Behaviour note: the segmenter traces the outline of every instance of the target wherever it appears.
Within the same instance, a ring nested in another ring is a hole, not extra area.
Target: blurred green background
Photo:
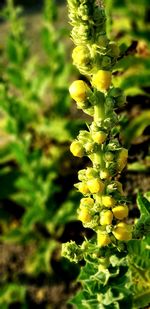
[[[73,45],[69,37],[70,27],[68,23],[66,2],[49,0],[37,1],[15,1],[9,0],[4,4],[1,0],[0,27],[0,308],[56,308],[72,308],[65,303],[78,287],[74,282],[79,272],[79,266],[70,263],[61,257],[61,243],[71,240],[76,240],[79,244],[85,235],[92,235],[90,230],[85,230],[77,219],[76,212],[81,195],[72,187],[77,180],[77,171],[89,163],[87,159],[81,160],[72,156],[69,150],[70,143],[77,135],[81,128],[85,128],[90,119],[78,110],[69,97],[68,88],[71,81],[81,77],[72,65],[71,52]],[[139,214],[135,204],[136,194],[138,190],[148,191],[149,184],[150,158],[149,140],[150,114],[150,60],[149,37],[150,24],[149,17],[150,8],[149,1],[119,1],[113,1],[107,0],[108,33],[112,40],[118,40],[121,52],[121,56],[114,70],[114,84],[123,88],[127,96],[127,106],[120,111],[120,131],[123,142],[130,147],[128,171],[121,179],[126,186],[126,193],[131,201],[131,219]],[[24,5],[22,10],[19,5]]]

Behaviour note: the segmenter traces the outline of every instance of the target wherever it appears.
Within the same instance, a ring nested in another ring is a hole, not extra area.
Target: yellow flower
[[[115,199],[113,197],[109,196],[102,196],[102,202],[103,206],[108,207],[113,207],[116,203]]]
[[[98,230],[97,235],[97,242],[98,246],[102,247],[105,246],[106,246],[111,243],[111,240],[109,236],[106,232],[102,232],[101,230]]]
[[[89,64],[90,60],[90,54],[89,50],[86,46],[82,45],[78,45],[80,46],[77,46],[73,49],[72,56],[74,64],[78,66],[87,66]]]
[[[115,207],[112,209],[112,211],[115,217],[116,218],[121,220],[127,217],[128,215],[128,211],[129,213],[128,207],[125,205],[119,205]]]
[[[83,195],[89,194],[87,193],[90,193],[89,189],[86,183],[82,182],[80,184],[79,182],[78,189]]]
[[[100,215],[100,224],[103,225],[107,225],[111,224],[113,219],[113,215],[112,211],[108,210],[106,211],[102,211]]]
[[[102,92],[104,92],[109,89],[109,88],[111,84],[111,77],[112,75],[110,71],[101,70],[100,69],[97,73],[93,74],[92,81],[92,85],[98,90]]]
[[[84,153],[84,149],[82,145],[79,141],[73,141],[70,146],[70,150],[74,156],[81,157],[83,157]]]
[[[75,101],[79,102],[83,102],[87,99],[87,95],[89,88],[85,82],[81,80],[77,80],[73,82],[69,88],[69,91],[71,96]]]
[[[104,141],[105,143],[105,141],[107,137],[106,133],[102,131],[99,131],[94,133],[93,132],[92,137],[95,143],[96,142],[98,144],[102,144]]]
[[[116,239],[122,241],[130,241],[128,240],[132,239],[132,227],[129,225],[123,222],[121,222],[117,224],[114,229],[113,232],[112,232]]]
[[[93,178],[95,179],[91,179],[87,181],[87,185],[89,189],[92,194],[97,193],[101,193],[103,191],[104,187],[104,185],[102,181],[98,178]]]
[[[79,211],[78,219],[83,223],[87,223],[91,221],[92,217],[90,213],[89,214],[89,210],[85,207],[82,207]]]
[[[92,198],[88,197],[86,198],[82,198],[81,201],[80,207],[84,206],[89,207],[93,207],[94,205],[94,200]]]

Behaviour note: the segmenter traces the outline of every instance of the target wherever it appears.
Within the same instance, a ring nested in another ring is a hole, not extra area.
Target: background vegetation
[[[84,235],[91,234],[90,230],[84,230],[80,222],[76,220],[76,210],[81,195],[72,188],[77,179],[77,171],[87,163],[80,159],[74,159],[70,153],[69,148],[70,143],[77,134],[80,128],[84,128],[85,120],[83,114],[76,110],[69,97],[68,90],[69,84],[77,73],[71,64],[71,42],[69,38],[69,28],[65,16],[67,16],[66,5],[61,1],[37,1],[29,1],[24,1],[25,7],[23,11],[8,0],[1,11],[0,38],[0,189],[0,308],[28,308],[32,306],[46,308],[70,308],[65,302],[77,287],[73,281],[79,273],[79,268],[75,265],[60,257],[61,243],[71,239],[80,242]],[[114,77],[114,84],[123,88],[127,96],[127,105],[120,112],[120,129],[122,133],[122,137],[130,148],[128,170],[123,176],[126,192],[132,202],[130,212],[131,220],[140,214],[136,204],[136,194],[140,189],[149,199],[150,161],[149,136],[150,120],[150,51],[149,47],[150,13],[149,1],[115,1],[107,0],[106,4],[109,20],[108,31],[111,38],[118,41],[121,47],[122,55],[116,67]],[[14,4],[20,4],[19,0]],[[87,124],[90,118],[86,118]]]

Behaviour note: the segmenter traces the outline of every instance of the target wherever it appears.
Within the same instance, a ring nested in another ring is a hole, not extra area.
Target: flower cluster
[[[79,182],[75,185],[77,188],[84,196],[81,200],[78,212],[78,219],[81,220],[84,226],[93,229],[97,232],[97,242],[99,246],[105,246],[112,242],[116,242],[116,239],[120,241],[125,241],[130,240],[132,235],[130,226],[126,222],[129,210],[126,201],[122,187],[122,184],[117,180],[118,176],[125,167],[127,162],[128,153],[127,149],[123,148],[112,133],[114,126],[109,132],[108,128],[98,125],[98,122],[93,121],[88,131],[80,131],[80,132],[76,140],[72,142],[70,149],[74,156],[80,157],[87,156],[90,158],[92,165],[78,172],[78,176]]]
[[[118,180],[120,174],[127,164],[128,150],[124,148],[118,138],[119,134],[119,120],[115,110],[126,102],[126,99],[120,88],[114,88],[112,84],[112,75],[113,67],[119,56],[119,48],[114,42],[110,42],[106,35],[106,18],[103,6],[98,5],[98,1],[91,0],[68,0],[69,8],[69,15],[73,26],[72,35],[73,41],[77,45],[73,51],[72,55],[73,61],[81,73],[86,76],[87,82],[81,80],[77,80],[72,83],[69,89],[71,97],[76,101],[77,107],[94,118],[87,130],[80,131],[78,137],[71,144],[70,149],[73,155],[79,157],[87,156],[91,160],[91,165],[86,168],[78,172],[78,176],[79,182],[74,186],[83,194],[78,211],[78,219],[82,222],[84,226],[93,229],[97,235],[97,247],[104,247],[112,244],[117,246],[119,242],[131,240],[132,236],[132,227],[127,222],[129,209],[127,203],[123,190],[122,185]]]
[[[115,64],[116,60],[119,55],[119,49],[115,42],[110,42],[106,35],[106,20],[105,11],[102,5],[101,6],[96,3],[99,1],[79,0],[68,0],[69,10],[69,15],[73,28],[71,34],[73,41],[77,45],[74,49],[72,54],[73,62],[77,67],[82,74],[90,75],[92,73],[97,72],[98,69],[109,70]]]

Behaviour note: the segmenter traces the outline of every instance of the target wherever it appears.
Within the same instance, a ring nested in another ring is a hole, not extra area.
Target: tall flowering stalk
[[[127,162],[128,150],[123,147],[119,138],[119,120],[116,110],[124,104],[126,99],[120,88],[113,87],[112,80],[112,74],[113,68],[119,57],[119,48],[116,43],[109,40],[106,34],[106,21],[105,10],[101,1],[91,0],[68,0],[69,14],[70,20],[73,27],[71,34],[73,40],[76,46],[72,54],[73,62],[76,66],[82,75],[86,75],[87,83],[82,80],[77,80],[72,83],[69,89],[71,97],[76,101],[77,107],[94,118],[91,124],[86,130],[80,131],[78,137],[71,144],[70,149],[74,156],[80,157],[87,156],[92,164],[85,169],[78,171],[78,176],[79,182],[75,185],[79,191],[83,194],[78,211],[78,218],[82,223],[85,228],[90,228],[95,232],[95,236],[90,240],[86,240],[79,246],[73,240],[69,243],[63,244],[62,252],[64,256],[75,262],[85,259],[86,265],[83,269],[79,278],[83,286],[83,291],[75,297],[74,302],[78,308],[119,308],[121,300],[125,304],[129,298],[129,293],[126,283],[126,265],[125,258],[127,254],[127,243],[132,237],[132,227],[128,222],[128,204],[119,177]],[[117,280],[120,287],[117,291]]]

